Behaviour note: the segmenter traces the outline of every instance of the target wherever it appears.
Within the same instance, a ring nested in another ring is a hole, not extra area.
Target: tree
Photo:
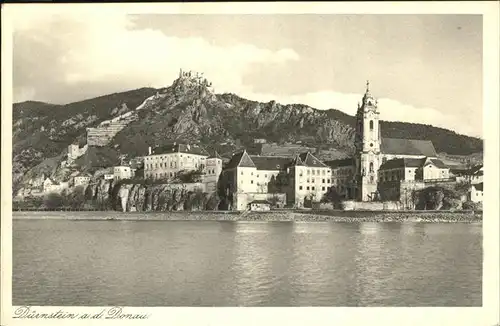
[[[212,193],[214,194],[210,195],[205,205],[205,209],[208,210],[217,210],[219,207],[220,201],[221,201],[217,193]]]
[[[91,186],[87,186],[85,190],[85,200],[92,200],[94,196],[92,187]]]
[[[455,191],[461,196],[467,196],[471,186],[470,181],[466,181],[468,180],[464,181],[458,182],[455,184]]]
[[[73,191],[67,194],[66,199],[68,206],[70,206],[73,208],[81,208],[85,203],[85,187],[83,186],[76,186]]]
[[[186,171],[181,171],[176,174],[174,181],[176,183],[197,183],[201,182],[203,174],[204,174],[201,169],[196,170]]]
[[[63,198],[60,194],[54,193],[50,193],[45,197],[44,202],[44,204],[47,208],[52,209],[54,209],[59,208],[63,206],[64,199]]]
[[[334,208],[339,208],[341,204],[342,200],[342,196],[337,192],[336,188],[332,186],[333,187],[330,187],[321,200],[322,203],[331,203]]]
[[[280,202],[280,198],[275,194],[267,200],[270,202],[271,206],[271,207],[276,208]]]

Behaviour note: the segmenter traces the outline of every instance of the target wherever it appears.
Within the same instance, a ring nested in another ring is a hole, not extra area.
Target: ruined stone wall
[[[131,121],[121,121],[119,122],[111,123],[106,126],[102,126],[95,128],[87,128],[87,145],[92,146],[106,146],[116,135],[120,131],[128,125]]]

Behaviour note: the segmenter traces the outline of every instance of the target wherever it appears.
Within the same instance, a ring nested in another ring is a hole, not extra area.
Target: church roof
[[[426,160],[425,158],[421,159],[409,158],[397,158],[399,159],[395,159],[389,160],[382,164],[379,169],[381,170],[390,169],[409,167],[421,167],[425,161]]]
[[[381,146],[381,150],[384,154],[407,155],[411,155],[431,157],[437,157],[437,154],[432,142],[427,140],[406,139],[386,138],[382,138]]]
[[[429,158],[425,158],[401,158],[389,160],[384,163],[380,166],[380,170],[388,169],[403,168],[407,167],[418,168],[423,166],[427,163],[430,163],[439,168],[448,168],[442,161],[438,159]]]

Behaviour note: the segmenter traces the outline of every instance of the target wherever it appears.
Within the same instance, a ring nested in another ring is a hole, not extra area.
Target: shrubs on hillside
[[[414,192],[412,197],[415,201],[415,209],[420,210],[446,210],[461,209],[461,193],[453,189],[454,190],[443,187],[437,186],[431,186]]]

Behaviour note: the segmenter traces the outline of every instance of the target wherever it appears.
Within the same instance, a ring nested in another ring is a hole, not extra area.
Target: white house
[[[252,211],[269,211],[271,203],[265,200],[253,200],[249,205],[249,209]]]
[[[149,148],[148,155],[144,157],[144,178],[165,179],[174,178],[177,172],[183,171],[204,170],[207,163],[206,161],[209,155],[202,147],[194,145],[176,143],[164,147],[154,148],[155,149]]]
[[[133,171],[130,166],[115,166],[113,171],[114,171],[113,175],[115,180],[128,179],[132,178],[133,176]]]
[[[279,198],[283,198],[289,204],[302,207],[306,198],[312,201],[320,201],[331,185],[331,169],[309,152],[300,154],[295,157],[259,156],[249,155],[246,150],[234,155],[224,169],[224,175],[222,187],[228,196],[233,198],[233,209],[240,210],[246,209],[249,202],[256,200],[262,200],[260,195],[270,197],[279,193]]]
[[[289,191],[287,195],[289,202],[293,204],[297,207],[303,207],[305,201],[319,202],[328,191],[333,184],[332,173],[332,169],[309,152],[305,152],[296,156],[288,170],[289,180]]]
[[[50,193],[54,192],[55,193],[59,193],[63,191],[65,189],[69,188],[69,183],[67,182],[62,182],[60,183],[55,181],[48,177],[49,178],[46,178],[43,184],[43,192],[46,193]]]
[[[482,202],[483,200],[483,183],[480,183],[476,184],[472,184],[470,190],[470,200],[473,202]]]
[[[103,176],[104,180],[110,180],[114,179],[114,174],[109,173],[105,173]]]
[[[203,170],[204,173],[203,178],[203,183],[205,184],[205,188],[207,192],[213,192],[217,190],[217,186],[222,169],[222,163],[223,165],[222,158],[216,152],[214,155],[209,157],[205,160],[206,164]]]
[[[89,174],[82,174],[84,173],[81,174],[74,176],[73,181],[74,188],[75,187],[87,185],[90,181],[91,177]]]

